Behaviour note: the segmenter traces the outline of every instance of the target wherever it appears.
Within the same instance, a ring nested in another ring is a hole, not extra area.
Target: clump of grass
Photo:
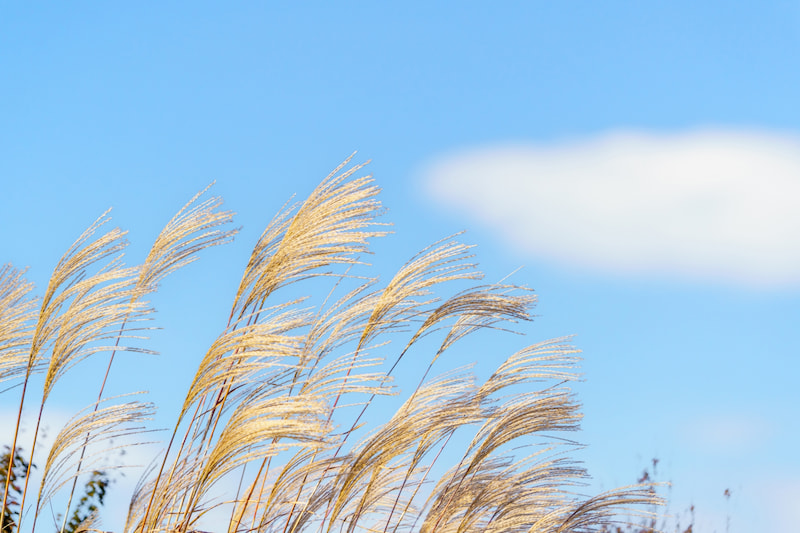
[[[165,452],[133,493],[125,532],[187,532],[197,529],[211,509],[227,511],[226,531],[392,531],[520,531],[543,532],[591,531],[614,524],[620,511],[659,501],[646,483],[586,498],[576,493],[585,471],[566,456],[555,438],[546,447],[534,447],[534,438],[577,429],[581,414],[567,384],[575,379],[576,351],[563,338],[536,344],[510,355],[480,384],[466,367],[435,375],[436,360],[479,329],[511,329],[528,320],[535,297],[528,288],[505,283],[484,285],[467,246],[450,237],[422,250],[383,285],[362,261],[372,240],[386,235],[376,185],[347,160],[324,179],[304,202],[282,209],[258,239],[233,299],[228,320],[202,359],[176,420]],[[121,264],[125,233],[117,229],[101,232],[109,219],[105,213],[71,246],[56,267],[41,300],[30,299],[31,285],[11,266],[0,271],[0,379],[20,384],[18,419],[10,449],[16,450],[22,413],[33,374],[44,374],[33,447],[45,405],[56,383],[79,361],[109,353],[107,378],[118,350],[136,350],[151,309],[145,299],[166,275],[194,260],[200,250],[232,240],[231,213],[220,210],[221,199],[200,200],[202,193],[191,200],[165,227],[143,264],[129,268]],[[78,479],[95,471],[99,445],[144,430],[154,407],[138,400],[104,397],[105,378],[95,401],[61,430],[49,452],[35,503],[26,504],[27,480],[17,509],[9,497],[15,470],[8,461],[2,512],[14,529],[30,519],[33,531],[45,505],[59,495],[67,502],[59,529],[64,532]],[[413,352],[420,380],[393,414],[367,432],[364,423],[378,415],[370,410],[379,397],[398,393],[390,382],[396,365]],[[232,479],[239,480],[239,490],[220,501],[214,490]],[[316,295],[326,281],[329,286],[320,302],[295,296],[310,286]],[[94,512],[83,526],[69,523],[69,531],[93,527]],[[429,351],[421,363],[417,351]]]

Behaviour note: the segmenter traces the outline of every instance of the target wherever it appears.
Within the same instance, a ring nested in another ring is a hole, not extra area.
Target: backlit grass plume
[[[505,358],[489,353],[499,364],[489,377],[479,381],[469,366],[441,365],[456,344],[463,345],[479,330],[514,330],[529,320],[534,297],[528,288],[505,283],[483,285],[469,246],[452,236],[425,248],[385,282],[370,274],[370,242],[387,234],[376,185],[347,159],[302,202],[282,209],[258,239],[217,337],[202,355],[165,448],[133,493],[124,533],[212,531],[219,532],[377,531],[382,532],[542,532],[599,531],[634,506],[658,503],[651,486],[633,486],[591,497],[578,495],[586,472],[566,455],[569,444],[552,436],[577,429],[581,414],[567,384],[575,379],[576,351],[562,339],[535,344]],[[42,375],[43,388],[36,396],[38,412],[28,463],[32,463],[42,414],[52,391],[76,363],[105,356],[106,380],[117,350],[146,351],[143,322],[152,311],[146,300],[166,275],[197,259],[197,251],[232,240],[231,212],[220,211],[221,199],[201,200],[205,190],[193,198],[164,228],[141,266],[122,265],[126,233],[115,228],[97,236],[109,220],[106,213],[84,232],[58,263],[40,302],[29,297],[31,286],[11,265],[0,269],[0,377],[6,397],[18,396],[17,424],[7,435],[16,451],[24,404],[31,401],[33,376]],[[79,526],[70,511],[79,480],[98,476],[95,464],[105,445],[145,430],[153,408],[144,402],[104,397],[105,379],[96,385],[97,399],[60,430],[44,463],[43,480],[38,492],[11,482],[13,461],[4,462],[3,532],[39,530],[98,530],[96,509]],[[411,382],[396,386],[392,381],[397,367],[416,373]],[[64,518],[53,526],[51,506]]]

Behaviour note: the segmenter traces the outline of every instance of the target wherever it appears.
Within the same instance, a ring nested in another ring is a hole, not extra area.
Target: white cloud
[[[566,264],[610,272],[666,275],[674,277],[771,287],[800,286],[800,137],[761,132],[710,130],[671,135],[624,132],[611,133],[584,141],[550,145],[520,144],[470,150],[439,158],[426,168],[424,185],[428,194],[444,206],[463,211],[497,230],[510,244],[536,256]]]

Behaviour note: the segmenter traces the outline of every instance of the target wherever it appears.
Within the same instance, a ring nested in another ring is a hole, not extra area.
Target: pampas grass
[[[326,177],[304,202],[282,208],[257,241],[232,300],[228,321],[202,356],[163,453],[133,493],[125,533],[196,531],[210,511],[229,518],[208,523],[229,533],[250,531],[519,532],[598,531],[635,507],[659,502],[650,485],[633,486],[590,497],[577,495],[586,472],[565,454],[569,446],[548,436],[577,429],[581,414],[567,384],[575,379],[576,351],[563,339],[536,344],[511,355],[480,383],[467,366],[436,374],[438,358],[479,330],[514,330],[529,320],[534,297],[529,289],[511,284],[483,284],[469,249],[454,236],[431,245],[410,260],[383,286],[364,261],[372,240],[386,235],[376,185],[347,160]],[[105,378],[113,371],[114,354],[120,350],[145,351],[143,338],[151,309],[145,300],[166,276],[195,260],[201,250],[233,239],[232,213],[220,210],[220,198],[204,199],[202,190],[169,221],[141,266],[126,267],[122,262],[126,234],[117,228],[101,233],[109,220],[107,212],[85,231],[58,263],[40,302],[32,299],[24,273],[9,266],[0,269],[0,375],[7,397],[18,391],[18,416],[11,446],[16,449],[22,414],[34,374],[44,375],[32,449],[47,400],[64,375],[79,361],[110,353]],[[47,503],[66,501],[62,516],[68,516],[78,480],[92,472],[103,443],[144,431],[153,407],[138,400],[104,397],[105,379],[97,385],[98,399],[62,428],[48,454],[39,491],[23,488],[19,530],[51,529],[38,521]],[[412,355],[419,373],[392,415],[373,412],[379,397],[399,394],[391,379],[399,362]],[[302,294],[303,288],[328,283],[324,298],[281,298],[281,294]],[[218,488],[231,482],[238,479],[239,490],[219,498]],[[92,514],[82,528],[95,531],[97,516]],[[3,508],[9,505],[9,481],[5,482]],[[24,502],[28,492],[36,495],[35,503]],[[66,518],[55,529],[65,530]]]

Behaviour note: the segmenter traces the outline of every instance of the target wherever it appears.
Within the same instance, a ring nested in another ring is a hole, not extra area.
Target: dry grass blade
[[[535,303],[535,297],[530,294],[515,295],[509,293],[516,290],[528,291],[525,287],[498,285],[490,285],[465,291],[449,298],[431,312],[400,354],[389,372],[391,373],[404,355],[417,340],[436,328],[438,324],[455,316],[455,322],[450,328],[444,340],[430,362],[418,385],[417,390],[421,386],[436,360],[458,340],[479,329],[493,327],[501,321],[513,322],[521,320],[530,320],[529,308]]]
[[[59,295],[58,299],[67,302],[67,308],[55,321],[57,332],[53,341],[53,348],[45,378],[43,402],[47,399],[58,379],[72,366],[87,356],[101,351],[134,350],[134,348],[115,345],[111,342],[107,345],[98,345],[97,343],[119,339],[122,323],[140,321],[151,311],[142,302],[134,300],[133,296],[138,292],[135,285],[136,268],[112,268],[76,282]]]
[[[251,460],[275,455],[292,447],[317,448],[324,442],[330,431],[324,416],[326,412],[323,402],[309,396],[276,397],[262,397],[255,394],[238,405],[219,437],[215,445],[205,457],[187,504],[186,521],[196,512],[201,498],[212,485],[226,474]]]
[[[124,529],[124,533],[169,531],[174,523],[179,521],[184,517],[177,512],[182,503],[194,488],[199,469],[203,467],[199,457],[196,453],[189,453],[176,462],[173,479],[167,484],[157,484],[155,479],[146,479],[155,469],[155,464],[143,475],[138,484],[131,499]]]
[[[330,515],[330,524],[334,522],[352,500],[369,500],[373,497],[363,493],[358,497],[358,491],[372,491],[384,495],[393,494],[397,506],[400,493],[427,452],[450,433],[460,426],[480,422],[483,418],[474,401],[474,378],[469,374],[454,372],[440,377],[422,387],[398,409],[394,416],[374,433],[358,445],[340,471],[337,487],[337,497]],[[399,469],[404,473],[395,485],[388,485],[376,482],[387,468],[391,470]],[[353,511],[357,517],[368,513],[368,508],[356,507]],[[365,485],[360,482],[365,478],[371,478],[370,482]],[[397,459],[401,460],[390,469],[390,464]]]
[[[59,330],[61,319],[60,315],[63,307],[69,304],[71,297],[81,293],[81,288],[85,289],[86,283],[77,289],[73,287],[86,276],[86,269],[97,262],[121,252],[128,243],[124,240],[125,233],[116,227],[94,240],[87,243],[94,233],[109,220],[106,212],[87,229],[70,248],[60,260],[51,276],[47,289],[43,298],[31,346],[30,359],[32,363],[40,353],[53,339]]]
[[[392,390],[385,387],[387,380],[383,374],[361,374],[353,375],[352,370],[380,364],[382,360],[369,360],[362,358],[354,365],[349,355],[317,367],[318,363],[334,350],[358,338],[363,326],[372,309],[370,303],[375,301],[377,293],[364,294],[376,281],[371,279],[346,294],[324,311],[320,311],[308,329],[292,384],[287,394],[308,394],[314,397],[329,397],[334,394],[362,393],[387,394]],[[250,505],[253,498],[259,503],[265,492],[271,458],[263,458],[258,474],[248,490],[243,507]],[[287,479],[289,470],[300,468],[294,460],[290,460],[279,475],[279,479]],[[234,522],[230,526],[235,530],[244,518],[244,509],[238,509],[233,512]],[[252,521],[257,522],[259,504],[255,503]],[[309,455],[311,465],[323,463]],[[349,377],[341,373],[349,369],[351,373]],[[301,484],[294,488],[302,493],[303,489]],[[305,470],[304,478],[310,474],[310,470]],[[274,486],[270,497],[271,501],[275,493]],[[300,516],[308,516],[307,512]],[[297,499],[291,504],[296,505]]]
[[[341,511],[337,524],[331,523],[328,529],[329,532],[337,525],[341,531],[345,525],[348,532],[358,531],[380,531],[379,526],[382,518],[391,508],[397,499],[396,496],[397,488],[406,476],[405,464],[399,461],[385,465],[381,468],[372,469],[369,476],[360,480],[356,491],[353,498],[347,501],[345,506]]]
[[[123,533],[128,533],[134,530],[134,526],[140,523],[143,517],[144,510],[150,497],[150,493],[155,489],[154,482],[150,478],[156,467],[156,460],[154,459],[147,467],[138,480],[130,499],[125,525],[123,529]]]
[[[216,209],[222,204],[221,198],[213,197],[200,203],[196,201],[212,186],[210,185],[189,200],[167,224],[156,239],[144,263],[139,267],[135,287],[130,296],[130,312],[122,319],[114,348],[111,353],[104,378],[97,397],[98,402],[102,399],[106,384],[123,331],[129,322],[136,319],[135,314],[139,299],[146,294],[157,290],[160,280],[173,271],[183,267],[197,258],[196,253],[205,248],[229,242],[238,230],[222,231],[219,227],[232,222],[232,213],[228,211],[221,212]],[[67,507],[69,507],[75,488],[76,478]],[[82,466],[79,460],[78,469]]]
[[[90,446],[137,434],[146,430],[141,424],[150,419],[155,411],[153,404],[134,401],[109,406],[94,410],[94,405],[90,406],[74,417],[60,430],[51,447],[42,474],[43,478],[39,492],[37,507],[42,508],[55,493],[75,476],[82,474],[73,470],[79,459],[77,457],[84,446],[86,437],[90,435]],[[99,457],[104,454],[104,450],[96,451],[93,455]],[[85,468],[91,471],[91,464]]]
[[[23,276],[24,272],[13,268],[9,265],[5,265],[0,268],[0,382],[17,377],[25,375],[33,330],[32,321],[35,315],[36,300],[28,297],[33,285],[25,280]]]
[[[125,233],[116,228],[109,231],[92,241],[92,237],[99,228],[108,222],[107,211],[86,230],[81,235],[62,257],[54,269],[42,300],[31,340],[25,368],[25,373],[11,449],[16,449],[22,413],[26,396],[28,382],[31,374],[38,365],[46,349],[58,334],[64,314],[63,308],[70,305],[71,297],[81,293],[81,289],[72,289],[85,278],[87,268],[96,263],[119,253],[127,244],[124,238]],[[30,454],[32,460],[35,449],[41,415],[45,402],[42,400],[33,436],[33,443]],[[7,475],[4,493],[2,509],[6,510],[10,477]],[[45,387],[46,392],[51,387],[58,372],[48,371],[49,385]],[[25,498],[29,479],[27,477],[20,507],[24,508]]]
[[[417,313],[420,307],[431,300],[417,300],[429,296],[434,286],[451,281],[480,279],[483,275],[474,269],[475,265],[465,261],[473,256],[469,252],[471,247],[452,240],[445,239],[435,243],[418,254],[402,267],[385,288],[374,305],[368,321],[359,341],[359,346],[363,346],[380,333],[401,324]]]
[[[253,252],[236,296],[234,308],[241,315],[248,308],[262,301],[278,288],[307,276],[313,271],[335,264],[354,264],[357,256],[368,251],[367,240],[386,233],[370,229],[380,209],[380,202],[375,198],[379,191],[368,176],[347,181],[349,177],[364,165],[357,165],[340,174],[335,174],[350,162],[349,157],[313,191],[293,217],[288,209],[275,218],[262,235]]]
[[[451,317],[455,317],[456,321],[448,333],[444,341],[430,363],[417,388],[403,408],[407,410],[409,405],[413,405],[426,377],[436,359],[457,340],[470,332],[483,327],[489,327],[500,321],[529,320],[528,310],[536,299],[530,294],[517,295],[509,294],[511,291],[524,288],[514,286],[492,285],[468,290],[449,298],[429,313],[421,325],[405,346],[388,372],[390,374],[412,345],[423,336]],[[424,453],[447,432],[452,432],[458,425],[471,423],[471,419],[465,415],[465,411],[445,402],[451,409],[448,414],[459,412],[462,416],[459,424],[440,425],[421,436],[421,440],[399,490],[397,498],[387,520],[386,527],[388,528],[394,509],[399,503],[400,495]],[[464,268],[469,276],[478,276],[471,271],[471,265],[464,265],[459,259],[466,257],[462,255],[451,264],[445,258],[445,267],[437,266],[440,275],[445,272],[443,278],[438,282],[452,280],[447,271],[458,273],[458,269]],[[374,397],[374,392],[353,424],[351,431],[355,428]],[[476,402],[469,401],[465,403],[469,407]],[[439,421],[429,416],[426,421]],[[449,250],[455,250],[459,245],[451,243],[454,247]],[[467,251],[463,248],[459,253]],[[416,264],[413,260],[408,264]],[[412,295],[425,294],[421,292]]]
[[[287,530],[295,530],[314,518],[316,512],[328,502],[334,494],[332,479],[343,460],[342,458],[320,458],[313,449],[301,449],[287,461],[280,473],[271,480],[267,494],[245,503],[253,508],[253,526],[262,531],[278,530],[278,524],[285,525],[291,514],[292,520]],[[308,480],[319,481],[321,486],[313,493],[309,490],[298,490],[305,487]],[[306,511],[301,513],[293,512],[299,506]],[[236,524],[243,523],[236,520]]]
[[[212,186],[210,185],[191,198],[166,225],[158,236],[141,268],[137,286],[144,292],[155,291],[160,280],[173,271],[183,267],[197,259],[197,252],[205,248],[229,242],[238,231],[238,229],[224,231],[218,228],[232,222],[233,213],[229,211],[220,211],[216,209],[222,205],[222,198],[212,197],[200,203],[195,202]]]
[[[470,465],[477,465],[502,446],[518,438],[536,433],[577,431],[581,416],[577,405],[567,392],[539,393],[535,392],[519,394],[502,406],[492,410],[486,415],[489,419],[477,434],[474,441],[477,445],[471,458]]]
[[[373,220],[379,213],[380,204],[375,198],[378,192],[370,177],[350,179],[352,174],[360,169],[362,164],[336,175],[348,163],[348,159],[318,186],[292,217],[288,209],[274,219],[257,243],[238,289],[231,315],[233,329],[257,321],[265,299],[278,288],[307,277],[331,274],[320,270],[332,265],[350,265],[358,263],[357,256],[368,251],[367,239],[385,234],[370,228],[375,225]],[[209,413],[202,435],[202,440],[213,438],[222,410],[234,385],[229,380],[219,389],[218,396]]]
[[[349,158],[323,181],[304,202],[281,210],[259,238],[244,272],[223,331],[204,354],[183,403],[165,454],[142,480],[131,502],[124,533],[189,533],[198,528],[231,533],[324,531],[427,532],[545,532],[590,531],[613,523],[618,509],[660,502],[649,485],[627,487],[588,499],[572,491],[587,474],[563,454],[570,441],[552,435],[576,430],[581,417],[567,384],[575,378],[576,352],[563,338],[536,344],[511,355],[481,384],[463,367],[429,380],[427,375],[453,345],[480,329],[511,330],[528,319],[535,299],[530,289],[509,284],[473,285],[483,277],[472,262],[471,248],[449,236],[414,255],[381,289],[375,276],[363,276],[362,254],[369,253],[370,239],[386,234],[375,220],[381,210],[372,177],[353,177],[362,165],[350,166]],[[232,217],[219,198],[201,199],[205,190],[194,197],[164,226],[141,267],[124,269],[120,257],[126,234],[117,228],[96,236],[108,220],[106,213],[84,232],[57,264],[36,314],[23,273],[8,266],[0,268],[0,381],[17,379],[22,385],[14,449],[31,374],[45,369],[34,447],[45,403],[66,371],[94,353],[127,349],[151,311],[144,300],[168,274],[195,260],[197,251],[231,240],[237,230],[225,230]],[[69,511],[78,477],[93,469],[110,440],[134,435],[153,409],[140,401],[113,405],[102,400],[104,379],[96,402],[64,426],[49,451],[35,507],[33,529],[40,511],[71,481],[73,489],[66,506]],[[395,394],[391,376],[401,359],[424,350],[419,382],[397,409],[367,428],[361,416],[393,402],[376,396]],[[280,289],[309,278],[313,298]],[[27,479],[18,516],[24,516]],[[93,516],[79,527],[94,531]],[[7,472],[3,508],[10,499]],[[227,525],[216,520],[230,512]],[[462,291],[448,296],[450,286]]]
[[[346,378],[355,366],[364,346],[381,334],[400,327],[414,317],[423,313],[422,307],[437,300],[430,297],[432,289],[437,285],[452,281],[481,279],[482,274],[475,270],[475,265],[466,261],[472,257],[469,253],[470,247],[452,240],[443,239],[423,250],[404,265],[372,303],[372,309],[364,327],[352,358],[351,368],[345,373]],[[451,314],[443,310],[438,318],[425,322],[401,353],[389,372],[390,374],[411,345],[435,323]],[[334,400],[329,419],[333,414],[345,389],[343,388]],[[353,424],[355,428],[369,403],[371,398]]]
[[[581,353],[570,345],[564,343],[569,337],[550,340],[530,346],[512,355],[494,372],[481,388],[480,397],[487,397],[498,392],[504,388],[525,383],[550,380],[565,381],[574,381],[578,377],[573,370],[580,359],[572,354]]]
[[[542,459],[551,450],[545,449],[523,461],[511,462],[499,475],[505,482],[491,485],[478,501],[479,505],[472,504],[466,516],[479,516],[476,510],[483,514],[482,519],[484,531],[500,532],[511,531],[529,531],[530,525],[549,515],[555,510],[572,505],[572,496],[563,488],[575,484],[586,475],[583,469],[563,457]]]
[[[664,505],[664,500],[653,492],[653,485],[632,485],[603,493],[576,504],[566,513],[562,514],[559,526],[552,530],[558,533],[596,531],[599,525],[614,525],[618,524],[627,525],[627,523],[614,518],[620,513],[637,514],[641,516],[650,516],[650,512],[636,511],[632,507],[646,505]]]
[[[367,368],[373,368],[383,364],[383,359],[364,357],[362,351],[362,357],[358,358],[356,363],[353,362],[353,353],[346,354],[324,364],[305,380],[299,381],[301,393],[324,398],[330,400],[349,394],[364,394],[387,395],[396,393],[391,386],[391,379],[382,372],[361,373],[355,371]]]
[[[375,225],[373,220],[379,213],[380,204],[375,198],[379,190],[369,177],[349,179],[363,164],[337,174],[348,162],[349,158],[321,183],[291,218],[289,209],[275,218],[262,235],[253,252],[237,292],[231,314],[233,328],[256,321],[266,298],[278,288],[310,276],[330,274],[320,270],[331,265],[351,265],[358,262],[357,255],[367,252],[367,239],[385,234],[370,228]],[[220,387],[203,431],[203,440],[213,438],[219,418],[233,384],[229,381]]]
[[[365,293],[376,283],[377,279],[370,279],[345,295],[323,312],[319,313],[308,333],[306,339],[301,362],[305,365],[311,365],[309,371],[313,371],[313,366],[337,348],[357,339],[361,334],[379,296],[377,292]]]
[[[515,440],[538,433],[554,431],[576,431],[580,417],[577,405],[566,391],[551,389],[521,393],[514,396],[503,404],[496,407],[490,395],[510,386],[537,379],[572,378],[572,374],[562,370],[575,362],[563,356],[571,351],[557,344],[555,359],[551,358],[553,342],[537,345],[513,355],[498,369],[476,393],[476,401],[484,405],[482,417],[485,421],[473,439],[462,461],[433,493],[433,501],[437,516],[430,527],[437,531],[461,512],[459,502],[474,483],[474,477],[496,462],[495,453]],[[545,368],[540,367],[543,361]]]
[[[264,377],[261,373],[270,369],[275,370],[280,374],[292,374],[296,369],[303,337],[286,335],[289,331],[299,328],[307,324],[308,319],[296,313],[289,313],[263,324],[258,324],[227,332],[217,338],[201,362],[186,397],[179,419],[182,419],[192,404],[204,395],[228,383],[240,384],[246,381],[251,382],[257,378],[261,382],[275,380],[277,376]]]
[[[445,351],[456,342],[473,332],[483,328],[491,327],[500,322],[531,321],[530,310],[536,302],[535,295],[529,294],[530,290],[524,287],[500,284],[474,288],[459,294],[445,302],[441,308],[436,310],[436,314],[456,317],[456,322],[448,333],[441,347],[435,356],[432,363]],[[525,291],[520,295],[512,294],[515,291]],[[432,316],[427,320],[435,320]]]
[[[494,496],[504,492],[509,483],[507,472],[511,461],[507,458],[494,458],[481,464],[479,468],[472,472],[468,480],[456,488],[447,486],[434,501],[431,509],[420,529],[421,532],[444,531],[483,531],[486,527],[496,502]]]
[[[508,294],[508,291],[519,290],[528,290],[522,287],[503,285],[490,285],[483,287],[477,287],[458,294],[448,299],[428,315],[419,332],[412,338],[412,342],[425,331],[451,317],[461,318],[468,321],[460,326],[465,328],[472,323],[483,326],[483,319],[490,319],[495,322],[503,320],[508,321],[531,320],[529,310],[535,302],[535,296],[528,294],[518,295]],[[456,334],[451,331],[448,335],[445,346],[453,342],[450,338]]]

